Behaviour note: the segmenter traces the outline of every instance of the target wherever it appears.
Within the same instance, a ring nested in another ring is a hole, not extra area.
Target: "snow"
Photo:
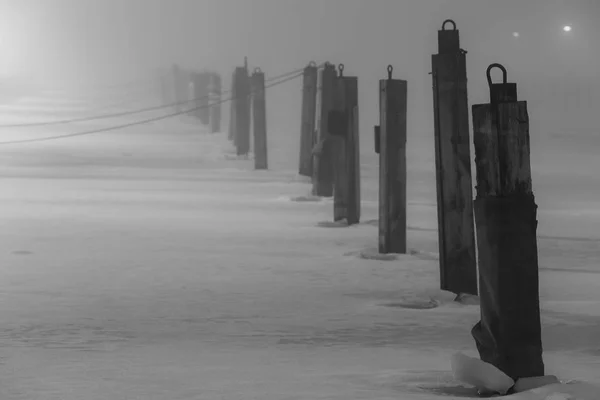
[[[332,201],[310,201],[310,184],[296,175],[297,125],[269,128],[270,171],[253,171],[253,161],[225,157],[233,151],[224,134],[210,135],[190,118],[182,117],[128,129],[54,141],[0,146],[0,274],[0,399],[229,399],[347,399],[460,399],[470,394],[452,379],[450,358],[458,351],[477,356],[470,329],[478,319],[478,306],[453,303],[453,294],[438,291],[436,212],[431,158],[410,156],[408,234],[411,254],[379,259],[374,256],[377,236],[377,168],[368,133],[363,137],[363,224],[348,228],[331,226]],[[569,198],[562,193],[549,197],[558,182],[534,163],[534,183],[540,206],[540,278],[546,373],[599,384],[600,287],[598,213],[592,198]],[[147,114],[116,119],[24,130],[0,129],[0,141],[67,133],[145,118]],[[545,392],[514,395],[515,399],[563,399],[546,387]],[[569,202],[588,202],[576,214],[569,212]],[[35,101],[36,113],[47,99]],[[71,107],[63,97],[58,107]]]

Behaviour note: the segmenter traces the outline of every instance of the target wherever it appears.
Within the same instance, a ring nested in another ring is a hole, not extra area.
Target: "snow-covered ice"
[[[453,303],[453,295],[438,290],[437,243],[433,166],[428,157],[409,158],[409,254],[380,259],[372,257],[376,243],[376,161],[367,132],[363,140],[363,224],[348,228],[331,228],[332,202],[310,200],[308,183],[296,176],[297,125],[269,128],[270,171],[252,171],[252,160],[225,159],[232,150],[224,135],[211,135],[185,117],[113,132],[54,141],[0,147],[0,296],[0,399],[113,399],[222,399],[226,400],[343,399],[458,399],[473,395],[451,379],[450,359],[457,350],[476,357],[470,329],[478,319],[478,306]],[[600,384],[600,271],[598,267],[600,242],[598,192],[573,192],[566,197],[553,175],[534,154],[534,184],[539,203],[542,318],[547,374]],[[108,120],[42,130],[0,130],[0,141],[66,133],[116,123]],[[518,394],[515,399],[563,399],[546,387],[545,392]],[[574,174],[573,180],[594,179]]]

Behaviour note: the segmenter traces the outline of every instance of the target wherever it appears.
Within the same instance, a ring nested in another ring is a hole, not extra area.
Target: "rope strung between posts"
[[[115,118],[143,113],[147,112],[160,110],[193,103],[210,97],[210,95],[206,95],[201,97],[169,104],[138,109],[134,110],[84,117],[75,118],[63,120],[38,122],[21,124],[0,124],[0,128],[11,128],[30,127],[45,126],[60,125],[78,122],[85,122],[97,120]],[[302,69],[298,69],[268,79],[266,82],[270,82],[296,74],[304,70]],[[189,111],[199,110],[207,106],[201,106],[200,107]],[[226,94],[230,92],[229,90],[221,91],[221,94]]]
[[[99,84],[93,84],[78,86],[83,89],[94,90],[119,89],[125,89],[134,87],[140,85],[152,84],[156,78],[151,78],[147,77],[134,80],[122,82],[105,84],[97,83]],[[168,75],[168,73],[162,73],[157,76],[158,79],[162,79]]]
[[[87,135],[117,130],[139,125],[146,124],[163,120],[186,114],[195,111],[208,108],[237,99],[233,97],[227,98],[217,102],[165,115],[129,123],[120,125],[80,132],[55,136],[20,140],[0,142],[0,145],[18,144],[47,141]],[[273,82],[265,86],[265,89],[273,87],[303,76],[303,68],[300,72],[281,80]]]

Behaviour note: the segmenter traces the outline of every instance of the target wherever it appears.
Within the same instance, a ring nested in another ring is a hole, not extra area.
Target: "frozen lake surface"
[[[437,240],[433,167],[430,155],[409,157],[409,246],[412,254],[385,261],[368,259],[377,243],[377,165],[368,131],[363,137],[363,223],[347,229],[322,223],[332,219],[332,202],[293,201],[310,193],[310,184],[295,175],[299,123],[268,129],[271,171],[254,172],[252,160],[236,160],[224,134],[209,135],[190,118],[177,118],[128,129],[61,140],[0,147],[0,295],[0,399],[122,400],[143,399],[303,400],[308,399],[440,399],[439,387],[457,387],[450,374],[450,357],[455,351],[477,354],[469,331],[478,319],[479,306],[454,304],[452,295],[438,290]],[[562,171],[559,164],[588,165],[593,154],[548,160],[555,150],[549,147],[534,155],[534,185],[540,207],[539,249],[544,349],[548,373],[600,383],[600,228],[600,209],[597,185],[592,174]],[[77,132],[148,117],[141,115],[60,126],[0,130],[0,141]],[[72,115],[81,116],[81,106],[53,93],[14,105],[22,121],[45,120],[39,115],[73,107]],[[455,388],[451,399],[465,397],[464,391]],[[29,103],[34,109],[29,116],[23,111]],[[19,120],[13,113],[7,123]]]

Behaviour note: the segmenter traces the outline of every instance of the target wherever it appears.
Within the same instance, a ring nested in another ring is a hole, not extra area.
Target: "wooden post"
[[[375,129],[376,139],[379,135],[379,192],[379,252],[384,254],[391,253],[406,254],[407,249],[406,194],[406,182],[407,178],[406,161],[407,115],[407,82],[403,80],[392,79],[393,66],[389,65],[388,70],[388,79],[379,81],[380,126]]]
[[[346,220],[349,225],[358,223],[360,219],[360,178],[358,148],[358,79],[354,77],[347,77],[343,75],[344,67],[342,63],[338,69],[338,76],[336,80],[333,111],[329,114],[329,131],[331,135],[334,167],[334,221]]]
[[[236,75],[235,70],[232,76],[231,85],[231,89],[230,94],[231,92],[230,109],[229,118],[228,135],[228,139],[234,142],[236,146],[237,141],[236,126],[236,121],[237,119],[236,114],[236,110],[237,106],[236,105],[237,101],[236,96]]]
[[[211,133],[215,133],[220,132],[221,128],[221,77],[218,73],[214,72],[211,75],[209,91],[210,105],[210,129]]]
[[[348,189],[349,194],[348,209],[348,225],[359,224],[361,215],[361,186],[360,182],[361,176],[360,149],[359,110],[358,104],[351,110],[350,119],[350,124],[349,135],[347,141],[347,155],[349,180]]]
[[[435,135],[438,230],[441,289],[459,294],[463,293],[477,295],[477,279],[472,191],[470,144],[465,50],[460,50],[459,33],[453,20],[444,21],[442,28],[438,33],[439,53],[432,56]],[[447,23],[453,24],[453,30],[444,30]]]
[[[190,90],[191,94],[190,99],[194,101],[192,101],[189,108],[193,110],[189,114],[197,118],[198,114],[198,108],[200,104],[198,100],[198,72],[190,72],[190,84],[191,88]]]
[[[210,78],[209,74],[205,71],[196,74],[196,87],[195,94],[197,101],[197,106],[198,107],[196,114],[201,123],[205,125],[208,125],[210,121],[209,94],[209,88]]]
[[[328,121],[329,112],[333,109],[334,91],[336,76],[335,66],[331,64],[327,63],[320,72],[320,85],[318,88],[319,103],[317,127],[318,131],[317,136],[317,142],[313,150],[313,161],[312,190],[313,195],[325,197],[333,197],[333,168],[332,153],[330,135],[328,131],[329,124]]]
[[[205,94],[203,90],[202,73],[195,72],[192,73],[193,91],[193,97],[194,103],[193,101],[194,107],[193,105],[194,110],[192,113],[195,118],[200,119],[202,111],[202,108],[206,106],[204,99]]]
[[[256,68],[252,76],[252,112],[254,143],[254,148],[255,170],[268,169],[267,144],[266,113],[265,84],[265,74],[258,68]]]
[[[188,78],[187,93],[186,100],[190,100],[190,103],[186,104],[186,108],[194,110],[193,109],[198,106],[197,105],[195,101],[192,101],[196,98],[195,93],[195,74],[194,72],[190,72]],[[188,115],[194,115],[195,111],[193,111]]]
[[[246,67],[237,67],[235,71],[235,91],[236,95],[235,108],[236,123],[235,121],[237,155],[239,156],[248,155],[250,148],[250,84],[248,75],[248,71]]]
[[[331,151],[331,159],[333,166],[333,220],[337,222],[347,219],[348,187],[348,178],[346,146],[346,137],[348,134],[348,116],[345,112],[345,90],[341,77],[343,73],[343,65],[338,66],[338,76],[333,87],[333,100],[331,110],[328,115],[328,127],[327,131],[330,135],[328,140]]]
[[[299,163],[299,174],[303,176],[312,177],[313,161],[312,150],[315,144],[316,103],[317,93],[318,67],[313,61],[304,69],[303,80],[302,105],[301,118],[301,133]]]
[[[172,75],[174,101],[175,105],[174,106],[176,112],[182,111],[181,110],[184,105],[180,104],[183,100],[182,85],[184,85],[183,80],[182,72],[180,68],[177,64],[173,64],[172,69],[171,67]]]
[[[487,71],[491,94],[491,103],[472,106],[477,179],[477,197],[475,201],[475,213],[478,244],[481,321],[473,328],[472,333],[482,360],[492,364],[514,379],[544,375],[541,334],[538,270],[536,205],[532,189],[530,159],[529,120],[526,101],[517,101],[516,84],[506,83],[506,70],[500,64],[492,64]],[[492,84],[490,70],[498,66],[504,73],[503,84]]]

